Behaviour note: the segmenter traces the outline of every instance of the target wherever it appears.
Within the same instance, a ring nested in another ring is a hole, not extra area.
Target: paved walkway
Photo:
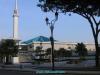
[[[12,70],[8,70],[0,69],[0,75],[36,75],[35,72],[29,71],[24,71]]]
[[[40,74],[44,73],[49,74],[47,73],[53,74],[51,73],[56,74],[56,73],[61,74],[99,74],[100,75],[100,71],[73,71],[69,70],[71,71],[68,71],[64,70],[66,71],[62,70],[53,70],[55,71],[49,70],[37,70],[36,73]]]
[[[36,74],[34,71],[27,69],[28,70],[24,69],[23,70],[17,69],[7,69],[9,70],[5,69],[0,69],[0,75],[100,75],[100,71],[67,71],[61,70],[63,71],[59,70],[54,70],[56,71],[48,70],[36,70]]]
[[[56,71],[48,70],[41,70],[37,69],[37,70],[30,68],[22,68],[24,69],[16,68],[0,68],[0,75],[100,75],[100,71],[85,71],[87,70],[83,71],[79,70],[81,71],[77,70],[73,69],[75,70],[54,70]]]
[[[1,66],[0,69],[0,75],[100,75],[100,68],[85,69],[86,67],[85,68],[79,67],[77,68],[73,67],[75,68],[71,67],[68,68],[68,66],[66,67],[60,67],[63,65],[61,65],[57,67],[56,65],[56,70],[55,71],[49,70],[51,69],[50,64],[48,67],[47,65],[49,64],[44,64],[42,65],[23,65],[25,66],[19,65],[11,65]]]

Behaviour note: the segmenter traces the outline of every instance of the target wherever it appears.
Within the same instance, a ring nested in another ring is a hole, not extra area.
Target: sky
[[[50,12],[48,13],[44,13],[38,6],[37,8],[38,0],[18,0],[19,19],[19,36],[20,40],[25,41],[35,37],[43,35],[42,36],[50,37],[50,30],[48,26],[46,25],[45,21],[45,17],[49,17],[51,21],[54,17],[54,13]],[[59,41],[68,42],[89,42],[89,43],[93,42],[93,37],[92,32],[90,26],[90,25],[87,20],[80,16],[76,14],[72,14],[70,17],[68,14],[64,15],[65,14],[59,14],[59,18],[57,22],[55,23],[54,28],[54,38]],[[12,18],[14,7],[15,9],[15,0],[0,0],[0,39],[7,38],[12,38],[13,28],[13,16]]]

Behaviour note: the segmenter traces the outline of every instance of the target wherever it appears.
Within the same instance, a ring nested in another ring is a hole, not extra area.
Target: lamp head
[[[57,21],[58,19],[58,12],[56,10],[55,15]]]
[[[47,16],[45,19],[46,23],[47,25],[49,21],[48,17]]]

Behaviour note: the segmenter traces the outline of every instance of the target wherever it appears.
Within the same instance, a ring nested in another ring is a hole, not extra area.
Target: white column
[[[18,17],[15,17],[14,15],[13,20],[13,37],[14,39],[18,39]]]
[[[15,7],[13,17],[13,39],[17,39],[16,40],[19,38],[18,35],[18,24],[19,20],[18,22],[19,18],[18,9],[18,5],[17,0],[15,2]]]

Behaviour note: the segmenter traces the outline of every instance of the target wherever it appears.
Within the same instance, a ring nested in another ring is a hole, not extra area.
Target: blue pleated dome
[[[40,36],[37,37],[23,42],[21,43],[28,44],[32,44],[34,42],[49,42],[50,40],[48,37]]]

